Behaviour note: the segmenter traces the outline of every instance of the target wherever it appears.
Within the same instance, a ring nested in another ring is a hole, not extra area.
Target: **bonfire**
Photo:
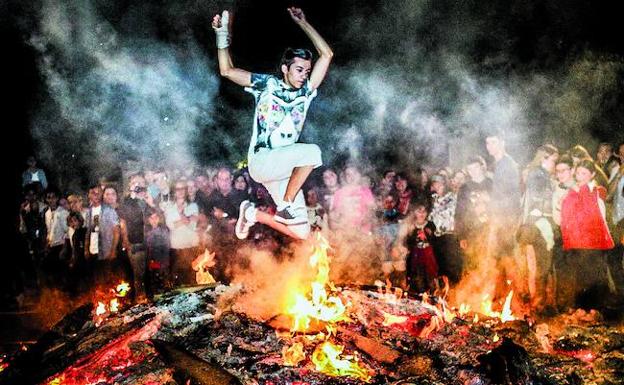
[[[368,287],[337,287],[329,281],[328,243],[319,237],[308,260],[312,280],[293,282],[280,315],[267,319],[253,318],[235,306],[223,307],[224,302],[232,303],[247,289],[213,283],[178,289],[164,294],[154,301],[127,308],[117,288],[109,292],[113,298],[101,299],[106,317],[97,314],[98,303],[88,304],[68,315],[30,348],[2,358],[0,362],[0,384],[257,384],[261,385],[328,384],[618,384],[624,377],[624,334],[621,327],[604,323],[598,313],[580,311],[560,316],[548,323],[537,323],[529,317],[513,313],[513,291],[499,302],[482,295],[480,305],[448,304],[445,288],[434,295],[408,296],[403,290],[379,283]],[[206,253],[196,260],[198,279],[203,279],[214,255]],[[114,313],[112,299],[117,299],[120,305]]]

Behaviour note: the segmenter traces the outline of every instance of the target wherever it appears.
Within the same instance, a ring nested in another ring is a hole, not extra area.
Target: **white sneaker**
[[[304,224],[308,222],[307,211],[299,210],[293,207],[292,205],[289,205],[284,208],[276,212],[274,216],[275,221],[287,225],[297,225]]]
[[[256,222],[255,217],[255,205],[248,200],[244,200],[246,201],[241,202],[239,209],[239,216],[235,228],[235,233],[238,239],[246,239],[249,233],[250,227]]]

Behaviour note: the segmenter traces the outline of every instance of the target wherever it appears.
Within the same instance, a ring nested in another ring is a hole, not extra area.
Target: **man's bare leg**
[[[294,168],[288,183],[284,196],[284,201],[291,203],[293,202],[297,194],[308,177],[314,168],[314,166],[303,166],[299,167]]]
[[[256,213],[256,221],[260,223],[264,224],[282,233],[295,239],[306,239],[302,238],[291,230],[290,227],[276,221],[273,216],[265,212],[257,210]]]

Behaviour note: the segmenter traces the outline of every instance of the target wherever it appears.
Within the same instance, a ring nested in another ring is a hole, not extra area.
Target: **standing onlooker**
[[[517,270],[517,264],[514,259],[515,237],[520,211],[520,176],[516,162],[507,154],[505,147],[505,141],[499,133],[490,133],[486,138],[486,146],[488,153],[495,159],[490,206],[490,228],[488,254],[496,259],[499,273],[496,291],[494,295],[495,300],[507,294],[506,281],[512,281],[515,285],[519,282],[513,275]]]
[[[333,200],[333,204],[330,213],[330,224],[332,228],[344,232],[350,230],[367,234],[371,233],[373,222],[373,211],[375,202],[372,192],[369,187],[363,184],[362,176],[358,168],[353,165],[348,165],[344,171],[343,186],[334,193]]]
[[[552,207],[553,185],[552,176],[558,156],[558,150],[552,145],[543,145],[538,148],[532,161],[527,168],[526,190],[524,196],[522,222],[518,234],[518,242],[526,257],[527,273],[529,294],[531,298],[531,307],[539,311],[554,304],[553,298],[548,296],[547,284],[552,275],[552,252],[555,242],[554,223],[552,217]]]
[[[394,191],[398,198],[397,209],[402,216],[407,216],[410,210],[410,206],[414,199],[414,194],[410,186],[407,175],[404,173],[397,173],[395,179],[394,185],[395,189]],[[423,198],[424,199],[418,202],[422,203],[428,202],[428,198]]]
[[[385,279],[390,281],[393,286],[405,287],[406,278],[405,273],[405,263],[402,263],[394,258],[393,249],[398,236],[399,226],[399,221],[402,217],[397,208],[397,197],[391,192],[387,192],[382,198],[382,205],[381,210],[378,210],[378,218],[379,222],[378,229],[378,240],[382,253],[382,263],[381,268]]]
[[[615,288],[620,297],[624,297],[624,270],[623,266],[624,248],[624,165],[622,165],[614,175],[609,187],[609,191],[607,201],[611,202],[611,217],[612,233],[616,246],[608,255],[609,268],[614,282]]]
[[[220,168],[215,177],[215,183],[217,188],[213,190],[208,199],[207,213],[206,214],[217,232],[221,232],[220,236],[225,236],[229,239],[234,233],[234,227],[239,214],[239,207],[242,201],[237,200],[242,197],[234,191],[232,184],[233,180],[231,172],[227,167]]]
[[[318,193],[321,205],[323,206],[327,213],[331,216],[331,211],[330,211],[332,207],[334,194],[340,187],[338,180],[338,176],[334,170],[330,168],[326,168],[323,172],[322,176],[323,182],[323,186],[319,189],[319,193]],[[331,217],[329,219],[331,223]]]
[[[65,242],[64,254],[68,262],[67,290],[74,295],[81,293],[87,286],[88,282],[86,281],[87,269],[85,258],[85,247],[86,229],[84,226],[84,219],[80,212],[71,211],[67,218],[67,222],[68,228],[72,230],[70,237],[68,232],[68,237]]]
[[[411,291],[415,293],[420,293],[433,291],[436,287],[436,279],[438,276],[438,265],[432,243],[436,229],[434,224],[427,220],[429,214],[425,205],[421,203],[417,203],[414,208],[413,214],[403,222],[399,237],[398,244],[407,254],[406,264],[407,268],[407,280]]]
[[[49,284],[53,286],[62,284],[64,278],[63,263],[61,260],[61,252],[64,245],[68,227],[67,223],[67,219],[69,212],[62,207],[58,205],[59,199],[59,193],[54,189],[49,189],[46,193],[46,202],[48,206],[44,214],[47,232],[46,237],[46,246],[44,258],[42,266],[45,281]]]
[[[39,188],[36,193],[40,193],[47,189],[48,184],[45,172],[40,168],[37,167],[37,162],[34,156],[28,156],[26,163],[28,167],[22,174],[22,187],[26,186],[33,183],[38,184]]]
[[[308,220],[310,224],[312,231],[319,231],[323,232],[327,230],[328,226],[328,217],[326,212],[322,205],[320,204],[317,191],[313,188],[308,190],[305,194],[306,206],[308,214]]]
[[[29,183],[24,189],[24,200],[20,207],[20,232],[25,239],[28,251],[28,255],[20,264],[20,268],[23,272],[23,280],[26,285],[34,289],[38,288],[40,283],[41,278],[39,270],[44,253],[46,241],[46,225],[43,213],[47,209],[44,203],[40,201],[37,192],[39,187]]]
[[[595,306],[598,298],[607,296],[604,290],[607,280],[605,253],[614,247],[614,243],[609,232],[605,218],[604,200],[607,191],[593,181],[596,174],[594,163],[591,159],[584,159],[577,164],[575,174],[577,185],[570,190],[563,201],[561,215],[561,228],[565,260],[562,264],[563,270],[558,276],[561,299],[568,299],[567,305],[590,305]],[[584,300],[590,300],[592,303],[584,304]],[[580,298],[586,293],[588,298]]]
[[[100,184],[91,186],[88,192],[89,206],[85,223],[87,230],[85,238],[85,256],[90,269],[94,275],[94,281],[95,285],[104,285],[108,286],[117,283],[117,278],[114,274],[116,270],[116,263],[118,246],[120,241],[120,223],[119,218],[115,210],[111,207],[102,203],[103,192]]]
[[[380,200],[380,205],[382,205],[384,197],[385,197],[394,190],[394,185],[396,176],[396,172],[392,169],[388,169],[384,171],[382,179],[379,182],[375,187],[374,193],[376,198]]]
[[[192,270],[191,263],[198,253],[199,239],[196,229],[199,211],[196,203],[188,203],[187,185],[185,180],[178,180],[175,184],[175,199],[172,204],[168,206],[165,212],[165,218],[166,224],[170,231],[171,256],[172,258],[171,268],[173,277],[177,284],[185,284],[187,285],[196,283],[194,271]]]
[[[481,256],[486,254],[486,243],[484,235],[488,233],[489,227],[489,214],[488,210],[492,188],[492,180],[486,176],[486,164],[484,159],[480,156],[474,156],[467,161],[466,171],[469,176],[469,180],[461,187],[458,194],[455,215],[455,232],[464,255],[464,270],[470,270],[478,268]]]
[[[149,206],[147,199],[148,194],[145,178],[140,174],[130,175],[128,187],[129,194],[123,201],[118,211],[120,219],[125,225],[126,243],[126,249],[132,272],[132,280],[134,299],[141,301],[146,295],[145,285],[146,257],[145,253],[146,249],[145,240],[145,229],[147,225],[146,216],[146,211]]]
[[[452,191],[448,191],[446,178],[438,174],[431,177],[432,205],[428,220],[434,223],[436,228],[435,237],[433,244],[435,253],[439,267],[439,274],[448,277],[450,283],[454,284],[458,282],[461,277],[463,268],[459,250],[459,246],[457,238],[455,234],[455,213],[457,201],[457,195]]]
[[[147,266],[147,271],[145,289],[148,297],[153,298],[154,294],[161,292],[171,287],[170,242],[170,235],[169,230],[165,224],[165,219],[160,209],[148,207],[145,214],[147,219],[145,235],[145,239]]]
[[[555,279],[555,300],[558,307],[566,302],[560,299],[565,291],[560,294],[560,284],[567,282],[561,275],[565,270],[567,266],[562,266],[566,263],[563,250],[563,246],[561,236],[561,211],[563,200],[567,195],[570,189],[575,186],[574,173],[574,163],[572,158],[568,155],[564,154],[556,161],[555,169],[556,183],[553,190],[552,199],[552,206],[553,220],[556,226],[554,227],[555,237],[555,243],[553,249],[553,267]]]

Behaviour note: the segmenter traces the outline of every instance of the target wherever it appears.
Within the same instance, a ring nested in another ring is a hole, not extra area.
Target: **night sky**
[[[377,159],[378,167],[394,164],[405,167],[415,161],[441,156],[430,148],[439,140],[475,132],[475,121],[496,114],[510,117],[486,123],[514,126],[512,137],[518,138],[518,148],[547,141],[566,147],[573,141],[622,141],[622,60],[624,49],[615,2],[575,1],[296,1],[67,1],[27,2],[11,0],[0,3],[4,57],[2,61],[5,132],[16,135],[8,143],[18,154],[9,158],[8,201],[15,202],[25,158],[34,151],[54,182],[78,179],[76,186],[85,186],[104,166],[133,161],[155,164],[169,151],[160,135],[170,129],[184,145],[182,151],[199,164],[232,163],[243,158],[249,138],[253,100],[237,86],[218,80],[214,34],[210,26],[211,17],[225,7],[234,11],[232,55],[236,66],[256,72],[273,72],[285,46],[313,47],[284,10],[289,4],[302,7],[310,21],[335,50],[335,60],[310,112],[304,139],[320,144],[326,160],[339,162],[350,157]],[[396,144],[414,140],[414,150],[396,152]],[[499,114],[494,108],[498,102],[516,106]],[[147,75],[143,68],[155,69],[156,75]],[[4,219],[16,213],[10,206]],[[118,73],[109,78],[111,67]],[[59,167],[69,161],[73,167]]]

